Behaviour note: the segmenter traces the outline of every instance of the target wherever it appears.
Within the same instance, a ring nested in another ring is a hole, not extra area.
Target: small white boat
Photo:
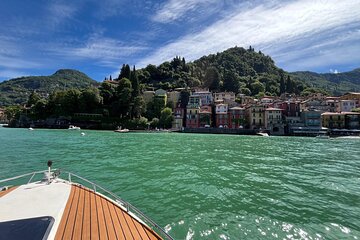
[[[122,129],[122,127],[118,127],[118,129],[113,132],[122,133],[128,133],[130,130],[126,128]]]
[[[81,136],[85,136],[86,135],[83,131],[81,134]]]
[[[0,127],[7,127],[9,125],[7,124],[0,124]]]
[[[35,130],[31,127],[29,127],[28,130],[32,131]]]
[[[263,132],[259,132],[255,135],[266,137],[269,137],[268,133]]]
[[[174,239],[157,224],[138,209],[106,189],[76,174],[51,169],[51,161],[48,161],[49,170],[30,173],[6,179],[0,181],[0,239],[98,239],[104,237],[108,239],[164,239],[170,240]],[[61,174],[65,178],[60,178]]]
[[[331,137],[327,135],[319,134],[321,135],[317,135],[316,138],[323,139],[328,139]]]
[[[336,139],[355,139],[360,140],[360,136],[339,136],[341,137],[336,137]]]
[[[81,130],[81,128],[73,125],[70,125],[68,129],[69,130]]]

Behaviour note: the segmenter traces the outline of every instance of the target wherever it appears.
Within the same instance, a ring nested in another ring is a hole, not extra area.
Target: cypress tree
[[[139,96],[140,92],[139,86],[139,82],[136,71],[135,67],[134,65],[133,70],[130,75],[130,79],[133,89],[132,95],[133,97],[134,98],[138,96]]]
[[[283,74],[281,74],[280,79],[280,95],[284,93],[285,93],[286,89],[285,86],[285,82]]]
[[[290,78],[290,76],[287,76],[286,87],[286,92],[288,93],[292,93],[293,91],[293,84]]]

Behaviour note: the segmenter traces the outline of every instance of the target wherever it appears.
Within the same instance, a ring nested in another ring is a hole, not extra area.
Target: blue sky
[[[176,55],[185,57],[187,61],[194,60],[204,55],[219,52],[234,46],[253,47],[271,56],[278,66],[288,71],[305,70],[320,72],[344,72],[360,67],[360,0],[354,0],[253,0],[249,1],[231,0],[103,0],[33,0],[29,1],[17,0],[0,0],[0,81],[15,77],[31,75],[49,75],[61,68],[70,68],[82,71],[94,79],[100,81],[110,74],[117,74],[122,64],[127,63],[141,68],[149,64],[158,64],[171,59]]]

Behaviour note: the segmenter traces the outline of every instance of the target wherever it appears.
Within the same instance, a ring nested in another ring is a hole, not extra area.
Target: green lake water
[[[46,169],[46,162],[50,159],[54,161],[54,167],[68,170],[87,178],[112,191],[141,210],[169,232],[176,239],[360,239],[360,141],[352,139],[327,139],[284,137],[267,137],[224,135],[203,135],[171,133],[133,133],[121,134],[108,131],[84,131],[86,136],[80,136],[80,131],[9,129],[0,127],[0,179],[34,171]]]

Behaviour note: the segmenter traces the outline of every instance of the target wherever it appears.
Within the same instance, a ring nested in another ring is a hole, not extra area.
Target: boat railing
[[[67,181],[74,184],[79,184],[85,187],[91,188],[94,192],[103,194],[104,195],[115,201],[119,204],[124,207],[127,212],[132,213],[142,221],[149,225],[153,230],[159,234],[162,238],[172,240],[174,239],[160,226],[141,211],[135,207],[112,192],[89,180],[74,173],[68,171],[64,171],[59,169],[52,169],[51,173],[53,178],[57,177],[62,173],[67,175]],[[42,174],[48,174],[48,170],[42,171],[37,171],[1,180],[0,181],[0,191],[2,183],[10,182],[12,181],[22,179],[26,179],[26,177],[29,177],[27,181],[28,184],[32,182],[37,175]],[[85,184],[74,181],[74,177],[90,185],[90,187],[86,186]],[[48,178],[42,178],[46,181]]]

